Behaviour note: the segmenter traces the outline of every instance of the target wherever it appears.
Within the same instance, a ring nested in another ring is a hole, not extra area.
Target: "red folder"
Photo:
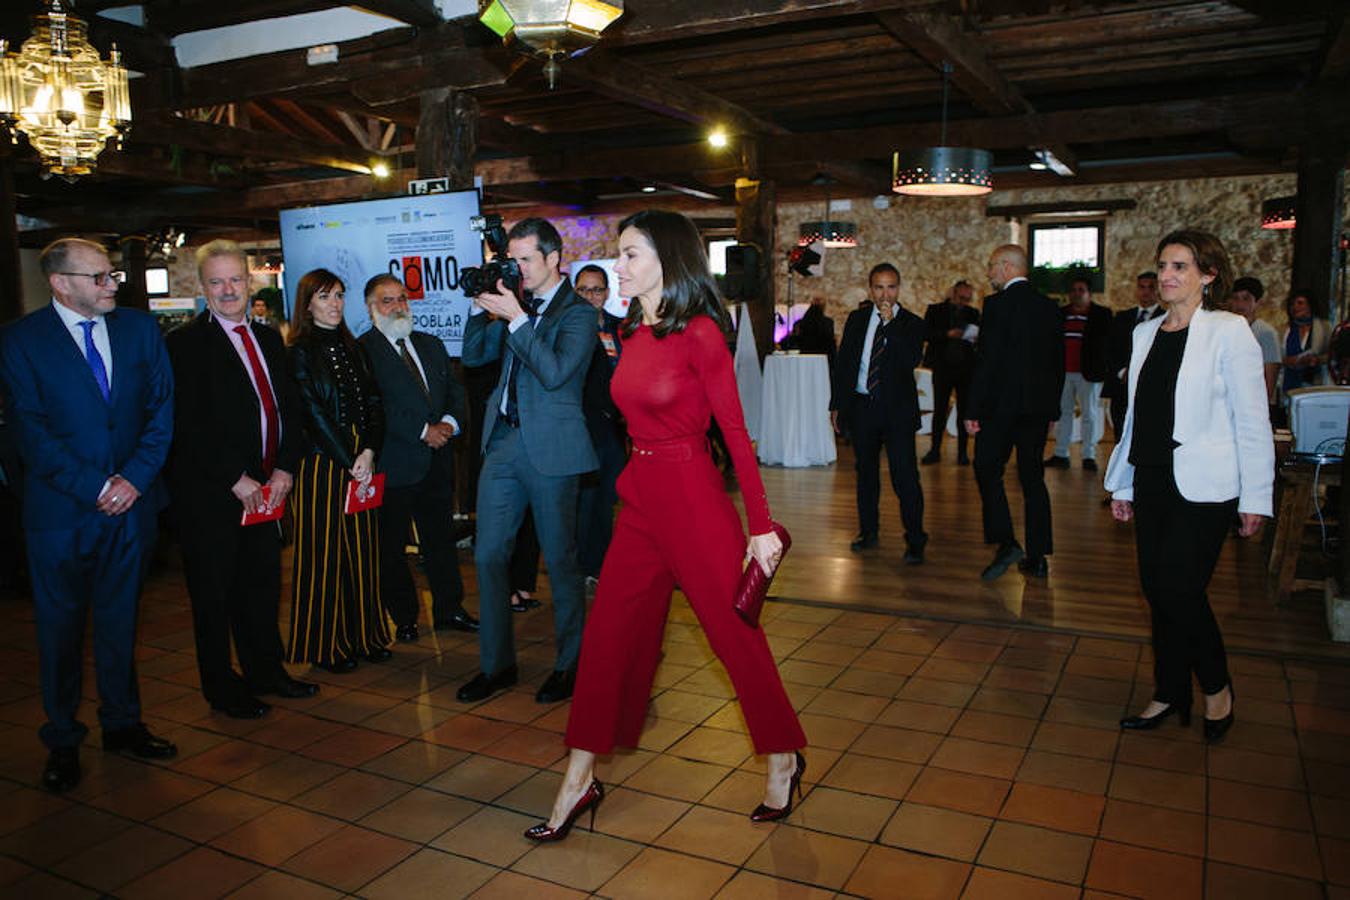
[[[270,485],[263,485],[261,489],[264,506],[256,512],[252,513],[244,511],[241,516],[241,526],[249,526],[278,520],[283,516],[285,505],[284,501],[276,508],[270,510],[267,505],[270,500]]]
[[[385,476],[382,472],[374,475],[364,489],[354,480],[350,481],[346,495],[344,507],[344,513],[349,515],[376,508],[382,505],[384,494]]]

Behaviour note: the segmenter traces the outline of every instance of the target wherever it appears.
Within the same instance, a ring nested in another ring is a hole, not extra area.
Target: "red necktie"
[[[280,425],[274,397],[267,375],[248,329],[247,325],[238,325],[233,330],[240,336],[252,370],[253,377],[267,423],[262,460],[264,475],[270,476],[274,463]]]

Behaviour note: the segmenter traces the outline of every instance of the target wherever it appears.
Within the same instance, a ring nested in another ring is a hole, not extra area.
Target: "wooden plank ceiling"
[[[780,199],[817,196],[820,173],[836,179],[835,195],[886,193],[891,151],[940,140],[941,64],[953,65],[948,142],[993,149],[999,186],[1048,185],[1289,170],[1308,136],[1350,135],[1350,30],[1344,4],[1293,0],[858,0],[628,0],[626,14],[591,52],[565,63],[559,88],[547,90],[538,62],[502,46],[471,18],[443,22],[431,0],[364,0],[360,6],[408,24],[341,44],[337,65],[309,66],[299,49],[183,69],[175,63],[171,40],[182,33],[334,7],[334,0],[147,0],[144,28],[110,21],[96,14],[126,0],[81,0],[74,11],[90,20],[92,40],[103,49],[115,39],[141,76],[133,82],[134,127],[125,151],[104,153],[97,175],[74,184],[42,179],[23,145],[12,150],[19,206],[30,245],[72,225],[116,234],[174,225],[204,233],[273,233],[278,207],[388,194],[410,176],[421,92],[446,85],[474,92],[481,106],[478,167],[489,203],[510,210],[532,206],[602,212],[654,201],[640,189],[655,186],[661,202],[690,207],[725,205],[746,156],[779,185]],[[5,0],[0,35],[19,41],[41,0]],[[703,138],[712,126],[727,127],[748,150],[712,151]],[[1027,169],[1042,147],[1071,168],[1071,176]],[[364,173],[379,159],[396,173],[382,183]]]

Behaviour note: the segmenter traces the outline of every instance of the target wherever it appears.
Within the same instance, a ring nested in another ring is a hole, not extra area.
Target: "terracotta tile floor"
[[[566,707],[540,707],[531,699],[552,658],[548,608],[516,618],[522,646],[520,689],[471,708],[455,701],[455,687],[476,664],[474,641],[463,635],[432,635],[346,677],[314,673],[324,688],[317,700],[281,702],[264,721],[239,723],[209,713],[196,690],[190,618],[174,571],[156,577],[146,597],[139,661],[147,721],[183,750],[169,765],[103,756],[94,737],[83,751],[85,781],[67,797],[53,798],[35,788],[44,754],[33,733],[40,719],[31,615],[25,603],[0,604],[5,664],[0,716],[0,894],[17,897],[447,897],[816,898],[856,896],[934,898],[1257,897],[1350,899],[1350,667],[1233,654],[1239,721],[1223,747],[1205,748],[1197,727],[1121,735],[1115,720],[1148,698],[1148,646],[1136,641],[866,613],[784,602],[769,605],[764,623],[810,738],[805,800],[785,823],[753,825],[744,816],[761,798],[763,761],[755,758],[728,683],[684,603],[676,600],[642,748],[604,761],[599,774],[609,788],[593,833],[581,828],[561,846],[532,846],[519,832],[547,813],[562,768]]]

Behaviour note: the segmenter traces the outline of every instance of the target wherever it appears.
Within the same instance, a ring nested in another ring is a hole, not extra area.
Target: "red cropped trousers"
[[[785,691],[763,631],[746,625],[733,611],[732,602],[743,567],[746,541],[738,514],[724,488],[722,477],[708,454],[706,438],[702,436],[636,448],[617,485],[622,505],[585,629],[565,743],[570,747],[606,755],[616,747],[635,747],[643,729],[673,590],[681,587],[735,689],[757,754],[790,752],[806,745],[805,735]]]

